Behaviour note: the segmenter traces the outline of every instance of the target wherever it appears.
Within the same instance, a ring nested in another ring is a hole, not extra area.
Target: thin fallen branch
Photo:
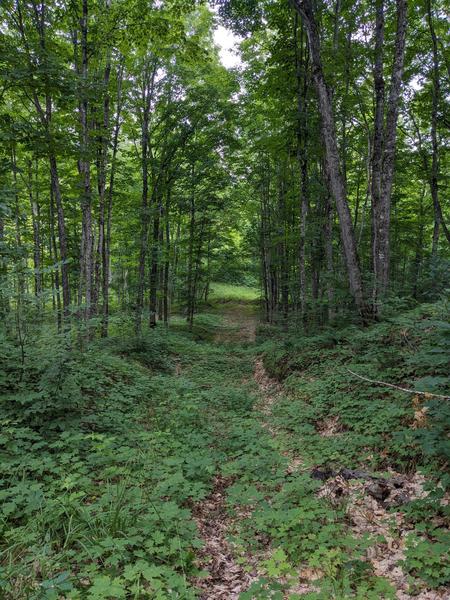
[[[437,394],[409,389],[386,382],[377,380],[373,380],[354,372],[347,368],[346,370],[351,374],[356,377],[360,379],[371,383],[388,387],[392,388],[408,393],[416,395],[421,395],[427,397],[435,397],[450,400],[450,396]]]

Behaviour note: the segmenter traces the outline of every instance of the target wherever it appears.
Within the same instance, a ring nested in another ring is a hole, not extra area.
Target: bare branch
[[[443,395],[409,389],[386,382],[377,380],[373,380],[363,376],[354,372],[349,369],[346,369],[349,373],[356,377],[360,379],[371,383],[388,387],[399,390],[404,392],[427,397],[435,397],[450,400],[450,396]]]

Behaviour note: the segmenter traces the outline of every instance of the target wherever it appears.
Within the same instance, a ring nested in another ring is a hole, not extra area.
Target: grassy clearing
[[[258,288],[217,282],[213,282],[210,289],[209,300],[214,303],[221,302],[237,301],[240,302],[256,302],[260,297],[260,291]]]

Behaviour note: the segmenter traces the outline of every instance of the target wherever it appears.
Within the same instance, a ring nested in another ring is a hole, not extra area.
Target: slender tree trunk
[[[437,256],[439,240],[439,236],[441,225],[449,245],[450,243],[450,232],[444,220],[439,199],[438,179],[439,177],[439,150],[437,134],[438,111],[440,92],[439,62],[438,55],[438,44],[433,22],[433,17],[431,5],[431,0],[427,0],[427,17],[430,34],[432,42],[433,60],[433,72],[431,128],[432,152],[432,159],[430,179],[430,189],[433,203],[434,219],[434,223],[432,253],[433,257]]]
[[[97,125],[100,131],[98,136],[97,153],[97,184],[99,204],[98,240],[95,261],[94,285],[93,290],[93,313],[97,313],[98,309],[98,300],[101,283],[104,279],[105,256],[106,242],[106,221],[107,217],[106,194],[106,184],[108,151],[110,134],[110,120],[109,116],[110,110],[109,82],[111,69],[111,64],[110,51],[108,48],[103,80],[103,95],[104,93],[102,122]],[[104,289],[102,285],[102,293]]]
[[[112,211],[116,166],[116,162],[119,143],[119,135],[121,124],[122,98],[123,64],[122,60],[118,68],[117,80],[117,89],[116,112],[112,141],[112,153],[110,170],[106,219],[106,229],[102,251],[102,297],[103,301],[102,318],[102,337],[108,337],[109,313],[109,294],[110,278],[111,244]]]
[[[173,295],[175,285],[178,280],[178,270],[180,258],[180,250],[179,245],[180,247],[181,227],[181,212],[179,212],[177,221],[175,238],[173,246],[173,257],[172,280],[172,293]]]
[[[189,233],[188,256],[187,288],[187,319],[190,331],[192,328],[193,324],[194,306],[195,302],[193,297],[194,289],[194,244],[196,207],[195,206],[195,183],[194,179],[195,173],[195,168],[193,163],[192,165],[191,172],[192,184],[192,188],[190,202],[190,214]]]
[[[7,266],[5,254],[3,252],[3,248],[5,243],[5,227],[3,215],[0,211],[0,247],[2,250],[0,253],[0,318],[3,322],[6,328],[8,327],[7,318],[10,310],[8,293],[7,292]]]
[[[17,277],[17,316],[22,305],[25,292],[25,273],[27,258],[25,253],[25,249],[22,245],[21,224],[21,219],[19,197],[19,191],[17,174],[19,171],[17,163],[17,158],[15,146],[13,146],[11,150],[11,165],[13,182],[14,196],[15,203],[14,204],[15,240],[16,246],[19,252],[17,259],[17,265],[16,269]]]
[[[307,217],[309,209],[308,186],[307,146],[307,93],[308,89],[307,74],[307,61],[304,57],[303,50],[303,26],[300,32],[300,39],[298,39],[298,16],[296,13],[295,18],[294,35],[296,66],[297,88],[297,157],[300,173],[300,195],[301,199],[300,218],[299,247],[299,283],[300,315],[303,323],[306,317],[306,277],[305,250]]]
[[[340,224],[342,242],[348,275],[350,290],[354,298],[358,311],[363,318],[367,318],[367,312],[363,290],[362,278],[357,251],[351,215],[347,201],[344,179],[341,170],[338,150],[334,117],[330,95],[325,80],[323,71],[320,47],[320,37],[311,0],[292,0],[294,6],[301,16],[307,33],[312,65],[313,78],[317,93],[325,151],[327,172],[335,202]]]
[[[41,306],[42,283],[41,260],[40,220],[40,211],[37,197],[33,193],[32,162],[30,159],[28,165],[28,187],[32,221],[33,237],[33,257],[34,279],[34,295],[39,299],[39,303]]]
[[[141,126],[141,159],[142,181],[141,225],[140,248],[138,270],[138,286],[136,303],[135,326],[136,334],[140,334],[142,323],[142,314],[144,302],[145,272],[145,267],[147,254],[148,234],[150,221],[148,188],[149,130],[150,112],[156,69],[155,65],[150,72],[150,65],[146,64],[144,71],[144,75],[142,87],[142,105],[143,103]]]
[[[382,267],[383,257],[376,257],[380,247],[379,236],[383,236],[384,232],[381,226],[383,222],[382,186],[383,164],[384,126],[385,94],[385,85],[383,71],[384,22],[384,0],[376,0],[376,9],[375,46],[374,79],[375,103],[372,161],[371,180],[372,218],[372,261],[375,277],[373,289],[373,303],[374,313],[378,314],[378,309],[375,304],[377,300],[379,271]]]
[[[203,218],[200,225],[200,232],[198,236],[198,242],[196,251],[196,255],[194,265],[192,283],[192,291],[190,307],[189,322],[189,330],[192,331],[197,301],[197,296],[200,277],[201,271],[201,261],[204,237],[205,225],[206,227],[205,219]]]
[[[206,266],[205,280],[204,295],[204,300],[206,304],[208,301],[210,289],[211,269],[211,231],[209,229],[207,239]]]
[[[260,240],[261,264],[261,276],[263,288],[263,294],[266,320],[269,324],[272,319],[270,297],[270,259],[267,241],[267,199],[265,193],[266,188],[264,180],[262,182],[261,188],[260,229]]]
[[[423,257],[424,239],[424,222],[425,224],[423,201],[425,193],[425,186],[424,184],[420,197],[418,211],[418,233],[416,243],[416,250],[414,259],[412,263],[411,277],[412,285],[412,295],[414,299],[418,300],[419,293],[418,292],[419,288],[420,274]]]
[[[161,198],[155,198],[154,206],[153,225],[152,245],[151,262],[149,286],[150,290],[149,313],[149,324],[150,328],[156,327],[157,313],[158,276],[159,272],[160,236],[161,203]]]
[[[51,254],[56,265],[58,261],[58,251],[56,242],[55,227],[55,220],[54,216],[55,212],[54,190],[52,185],[50,185],[50,242]],[[56,319],[58,332],[61,332],[62,326],[61,298],[60,291],[59,270],[56,266],[54,274],[54,285],[53,296],[56,296]]]
[[[280,263],[280,273],[281,303],[282,319],[284,328],[287,329],[288,325],[289,307],[289,279],[287,255],[287,238],[286,205],[284,173],[284,169],[280,167],[279,178],[279,217],[281,222],[280,225],[280,241],[279,245]]]
[[[66,318],[69,314],[70,298],[69,269],[68,260],[67,241],[64,214],[59,179],[56,159],[52,151],[49,156],[51,179],[51,184],[56,207],[59,244],[59,255],[61,263],[61,276],[63,303],[63,314]]]
[[[164,266],[163,289],[163,320],[165,325],[168,326],[169,318],[169,293],[170,257],[171,248],[170,237],[170,222],[169,215],[170,217],[171,194],[171,186],[169,182],[166,193],[165,218],[165,249]]]
[[[51,125],[52,117],[52,101],[49,89],[49,77],[47,73],[44,77],[45,91],[45,111],[35,89],[32,90],[32,100],[45,134],[47,154],[50,168],[51,185],[56,203],[61,267],[61,273],[63,296],[63,312],[65,317],[69,315],[70,297],[70,290],[68,260],[67,241],[63,207],[54,142]],[[40,16],[35,23],[45,67],[47,67],[46,38],[45,24],[46,6],[44,0],[40,4]],[[26,49],[30,69],[34,69],[34,64],[28,50],[28,42],[25,33],[20,1],[17,5],[18,19],[18,28]]]
[[[367,141],[367,148],[366,171],[367,181],[365,197],[363,205],[361,211],[361,216],[359,229],[357,243],[359,248],[361,245],[366,222],[366,215],[368,207],[371,194],[371,180],[372,174],[371,169],[372,147],[372,141],[371,137],[370,132],[368,132]]]
[[[164,228],[162,227],[160,221],[159,233],[158,256],[158,274],[157,297],[157,315],[158,321],[163,321],[163,304],[164,282],[164,264],[161,259],[164,251]],[[161,211],[161,216],[163,216],[163,211]]]
[[[82,229],[80,255],[80,296],[84,298],[84,319],[87,320],[93,315],[94,256],[94,242],[92,216],[91,171],[90,164],[90,145],[88,89],[88,0],[82,0],[82,15],[80,19],[81,41],[81,97],[79,105],[81,132],[81,141],[79,167],[82,183],[82,196],[81,200],[82,220]]]
[[[372,175],[372,190],[376,192],[373,201],[374,212],[373,237],[373,255],[374,277],[373,309],[375,314],[379,314],[383,297],[387,292],[389,281],[391,195],[394,171],[396,142],[396,135],[403,71],[406,37],[407,15],[407,0],[397,0],[397,25],[394,56],[384,132],[381,137],[382,151],[382,158],[375,157],[380,150],[377,146],[377,141],[374,137],[374,156],[378,162],[382,160],[380,181],[377,173]],[[384,18],[384,8],[382,0],[377,0],[376,62],[375,64],[376,110],[380,111],[382,116],[384,94],[382,68],[382,53]],[[378,121],[380,117],[376,111],[375,120],[375,135],[380,125]]]
[[[335,315],[334,298],[335,295],[334,290],[334,271],[333,248],[333,209],[331,199],[328,195],[326,205],[326,209],[324,235],[327,276],[326,289],[327,287],[327,302],[328,320],[332,321]]]

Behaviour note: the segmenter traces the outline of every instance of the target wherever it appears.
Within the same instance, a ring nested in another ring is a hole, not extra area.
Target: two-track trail
[[[214,398],[224,397],[214,410],[206,407],[205,417],[215,424],[216,445],[222,449],[223,457],[213,477],[209,493],[191,508],[203,546],[196,554],[196,564],[203,574],[192,582],[199,591],[201,600],[238,600],[249,588],[262,590],[262,595],[252,593],[251,598],[269,598],[260,582],[268,582],[268,565],[272,560],[279,547],[255,526],[255,520],[261,517],[261,505],[283,517],[284,507],[277,513],[272,504],[288,489],[307,487],[311,467],[285,447],[286,431],[280,430],[276,419],[277,407],[289,398],[282,385],[267,374],[256,340],[257,318],[247,305],[220,306],[221,323],[207,345],[204,367],[196,377],[198,386],[209,389]],[[356,541],[368,535],[375,539],[384,536],[386,542],[373,544],[362,559],[376,575],[391,585],[396,599],[438,600],[447,597],[440,592],[424,588],[415,596],[409,594],[407,580],[398,563],[403,558],[401,533],[402,517],[400,512],[388,512],[367,493],[367,482],[341,480],[335,477],[308,491],[302,491],[298,501],[291,502],[288,511],[302,511],[302,502],[310,503],[320,514],[330,515],[336,506],[342,512],[335,528],[345,527]],[[319,580],[326,575],[323,569],[309,566],[309,557],[306,553],[298,560],[288,574],[281,572],[269,577],[278,586],[278,598],[290,599],[317,592]],[[327,439],[340,434],[336,422],[318,424],[319,435]],[[247,485],[260,495],[260,504],[245,501],[236,494],[236,489],[245,490]],[[421,486],[405,479],[405,485],[412,497],[420,496]],[[300,521],[298,535],[314,535],[307,532]],[[398,524],[397,533],[392,533],[389,528],[393,520]],[[220,373],[217,385],[208,379]],[[279,545],[286,539],[277,534]],[[273,466],[264,471],[264,462]],[[254,444],[260,444],[256,454]]]
[[[205,499],[194,506],[192,512],[204,545],[198,553],[197,564],[204,574],[195,581],[195,586],[201,590],[200,595],[201,600],[238,600],[241,593],[247,590],[256,577],[255,571],[244,567],[242,561],[238,561],[238,553],[230,538],[235,523],[227,510],[226,502],[227,490],[233,479],[218,473],[214,477],[212,490]],[[221,324],[214,337],[212,353],[220,347],[222,360],[226,363],[230,359],[235,361],[236,346],[254,342],[257,323],[257,318],[252,309],[246,305],[224,303],[220,306]],[[243,395],[248,393],[244,375],[241,391]],[[233,386],[240,386],[240,381],[233,380]]]
[[[201,590],[200,595],[201,600],[237,600],[243,592],[247,591],[253,582],[264,576],[264,571],[258,567],[260,560],[270,556],[272,550],[268,546],[254,554],[248,550],[244,553],[232,540],[234,533],[241,528],[243,519],[251,517],[251,509],[240,506],[231,517],[227,504],[227,497],[236,477],[223,475],[220,471],[214,476],[212,489],[206,498],[194,505],[192,511],[203,545],[197,556],[197,565],[205,574],[195,580],[195,586]],[[211,345],[210,354],[211,365],[217,361],[216,356],[220,356],[220,361],[225,365],[234,363],[241,356],[241,362],[244,367],[241,380],[232,379],[229,384],[241,395],[243,405],[250,394],[252,397],[251,408],[245,416],[247,427],[255,429],[260,440],[264,440],[277,462],[286,464],[286,474],[292,473],[297,467],[291,456],[272,447],[272,441],[277,433],[270,425],[271,407],[282,392],[281,387],[267,375],[261,358],[255,354],[253,346],[256,338],[257,317],[249,305],[229,304],[225,303],[219,308],[222,320]],[[302,583],[295,591],[310,591],[311,587]],[[245,479],[246,475],[245,471],[238,474]],[[224,420],[224,439],[226,436],[226,428]],[[232,432],[227,434],[233,436]]]

